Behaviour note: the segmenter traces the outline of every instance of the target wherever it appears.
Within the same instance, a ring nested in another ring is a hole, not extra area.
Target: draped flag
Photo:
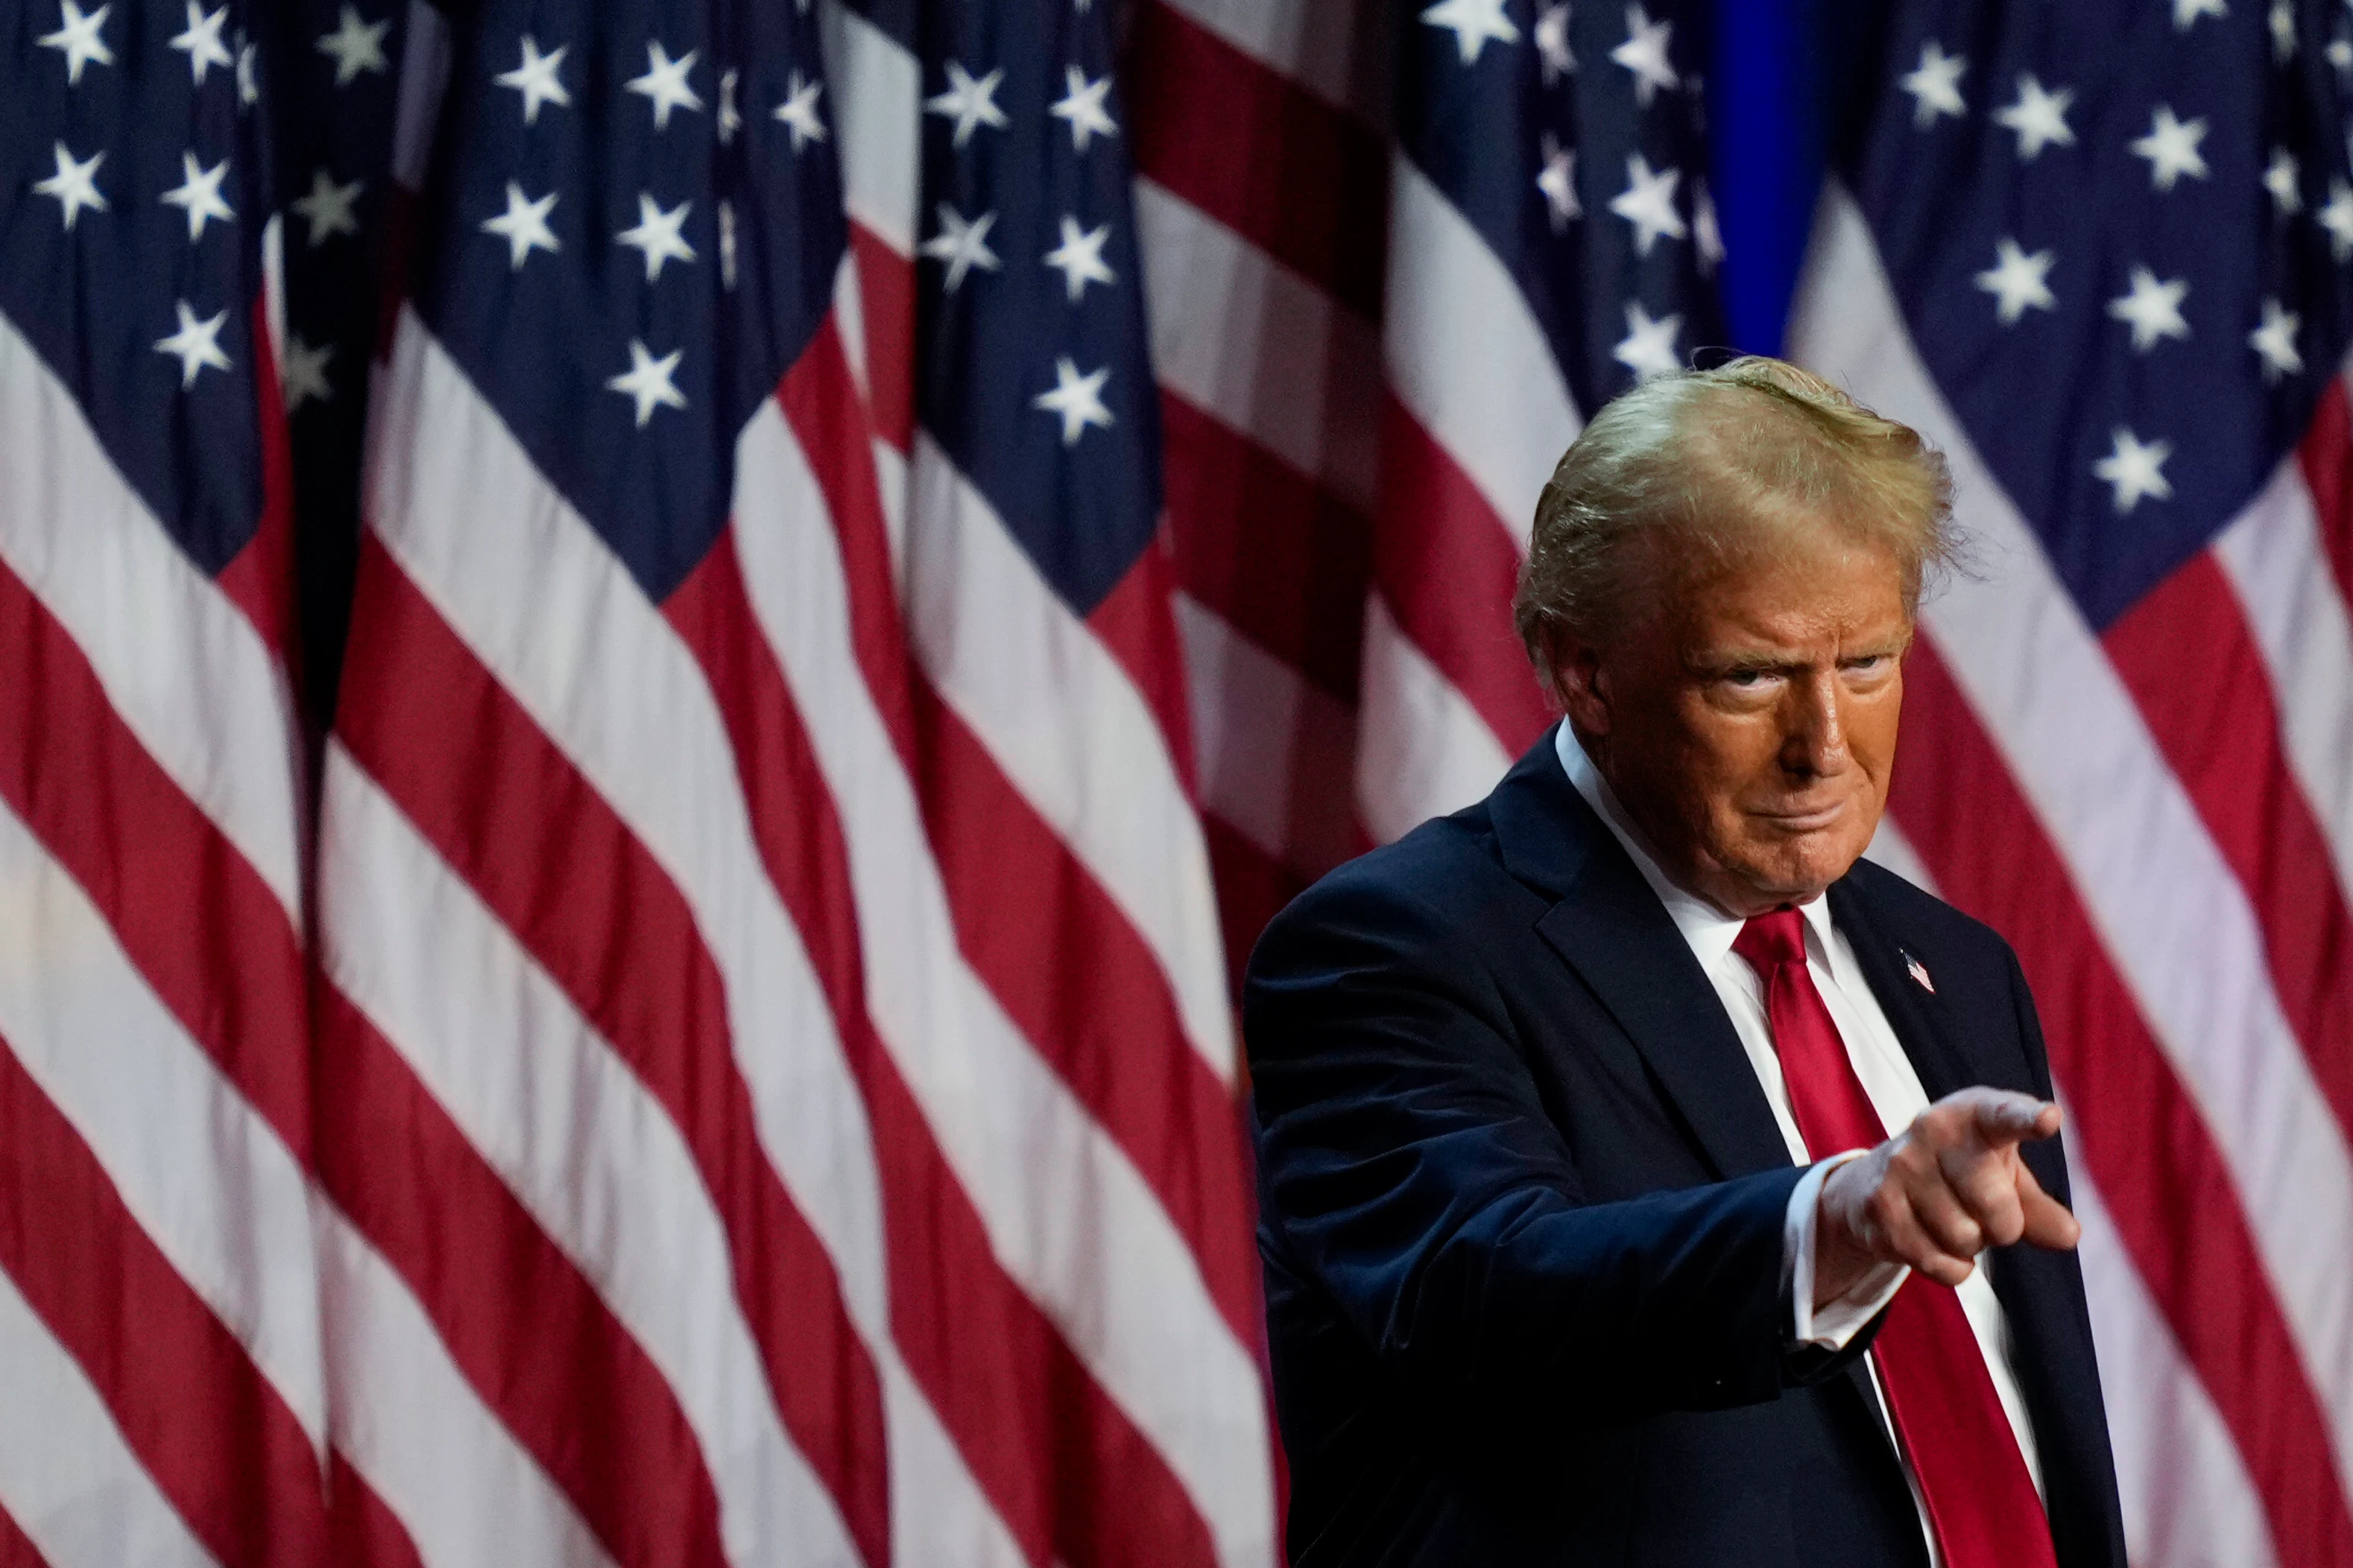
[[[315,1563],[326,1538],[321,1468],[326,1405],[313,1268],[300,753],[291,672],[290,483],[279,386],[276,268],[263,68],[252,7],[166,0],[29,0],[0,8],[0,1561],[57,1564]]]
[[[1883,854],[2012,938],[2037,994],[2067,1109],[2087,1272],[2136,1563],[2353,1563],[2353,934],[2346,907],[2353,879],[2353,433],[2341,372],[2353,329],[2353,187],[2345,141],[2353,24],[2338,5],[2179,0],[2147,5],[1903,5],[1863,36],[1873,87],[1833,163],[1790,350],[1947,450],[1978,567],[1930,601],[1907,672],[1905,733]]]
[[[395,156],[414,258],[376,388],[352,631],[321,804],[317,1093],[323,1181],[347,1221],[326,1264],[325,1332],[354,1539],[383,1562],[1264,1563],[1274,1551],[1274,1493],[1228,1015],[1157,533],[1157,443],[1118,98],[1100,12],[955,4],[852,10],[673,0],[491,0],[448,21],[413,10]]]

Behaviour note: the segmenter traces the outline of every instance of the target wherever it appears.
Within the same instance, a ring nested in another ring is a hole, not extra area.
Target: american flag
[[[2133,5],[1905,5],[1860,43],[1877,86],[1836,159],[1791,336],[1792,351],[1947,449],[1980,568],[1930,602],[1912,659],[1888,855],[2010,935],[2036,990],[2068,1110],[2086,1265],[2132,1549],[2140,1564],[2353,1563],[2353,935],[2346,908],[2353,876],[2353,436],[2342,373],[2353,325],[2353,182],[2346,161],[2353,21],[2339,5],[2172,0]]]

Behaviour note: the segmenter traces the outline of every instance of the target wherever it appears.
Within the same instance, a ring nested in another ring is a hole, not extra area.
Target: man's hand
[[[1905,1264],[1949,1287],[1968,1278],[1981,1249],[2025,1239],[2046,1247],[2073,1248],[2082,1227],[2064,1206],[2046,1194],[2017,1153],[2019,1142],[2057,1133],[2063,1119],[2059,1106],[2023,1094],[1980,1087],[1959,1090],[1925,1110],[1905,1131],[1831,1172],[1819,1199],[1814,1289],[1817,1310],[1841,1298],[1880,1264]]]

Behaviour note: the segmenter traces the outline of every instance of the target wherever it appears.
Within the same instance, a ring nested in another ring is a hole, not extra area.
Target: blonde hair
[[[1634,595],[1662,589],[1670,570],[1685,581],[1828,528],[1891,551],[1899,567],[1906,612],[1915,611],[1926,572],[1954,563],[1958,546],[1950,523],[1951,482],[1945,458],[1911,428],[1865,408],[1827,381],[1780,360],[1747,355],[1714,369],[1657,375],[1607,405],[1563,455],[1537,503],[1530,553],[1521,573],[1513,611],[1519,633],[1547,689],[1553,689],[1552,642],[1563,634],[1599,645],[1632,625]]]

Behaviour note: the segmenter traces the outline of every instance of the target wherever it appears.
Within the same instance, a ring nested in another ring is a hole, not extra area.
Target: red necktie
[[[1946,1568],[2056,1568],[2047,1518],[1958,1297],[1954,1290],[1915,1275],[1897,1291],[1872,1350],[1899,1441],[1912,1466]],[[1801,913],[1791,907],[1749,920],[1733,947],[1765,984],[1767,1018],[1799,1128],[1813,1158],[1880,1143],[1887,1134],[1852,1066],[1842,1040],[1807,969]]]

